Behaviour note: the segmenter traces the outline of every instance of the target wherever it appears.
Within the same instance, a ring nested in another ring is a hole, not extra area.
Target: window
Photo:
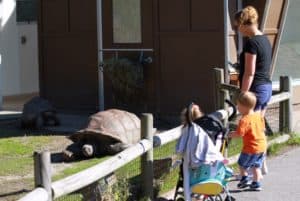
[[[142,39],[141,34],[141,0],[114,0],[112,1],[113,5],[113,42],[116,43],[141,43]]]
[[[16,10],[17,22],[24,22],[37,21],[37,0],[17,0],[16,3]]]
[[[300,65],[300,26],[299,28],[300,15],[299,11],[300,7],[300,1],[296,0],[290,0],[290,1],[285,24],[279,48],[278,55],[274,72],[273,77],[273,81],[279,81],[279,76],[284,75],[290,75],[295,81],[296,79],[300,80],[300,69],[299,71]]]

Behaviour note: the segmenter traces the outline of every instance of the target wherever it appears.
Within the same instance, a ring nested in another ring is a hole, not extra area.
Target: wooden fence
[[[293,94],[292,93],[293,89],[292,88],[292,79],[288,76],[280,76],[280,80],[279,91],[277,91],[272,95],[271,99],[268,104],[269,105],[276,103],[280,103],[279,122],[279,131],[288,133],[292,131],[292,114],[293,116],[292,109],[292,102],[291,98]],[[225,102],[224,100],[230,96],[230,92],[234,98],[239,91],[239,88],[236,86],[228,84],[224,82],[224,74],[223,69],[215,68],[214,71],[214,78],[216,81],[216,104],[218,108],[226,108]]]
[[[181,126],[166,131],[155,135],[153,135],[153,118],[152,114],[142,114],[141,121],[141,132],[142,140],[138,143],[119,153],[105,161],[94,166],[72,175],[57,181],[51,183],[51,175],[50,152],[34,153],[35,189],[19,200],[20,201],[51,201],[62,196],[67,195],[88,186],[101,179],[138,157],[142,155],[142,178],[141,185],[144,190],[143,194],[147,200],[154,200],[153,189],[153,148],[156,147],[162,146],[179,138],[181,134]],[[280,125],[281,131],[287,132],[291,131],[291,122],[292,118],[291,105],[291,80],[287,77],[280,77],[280,92],[272,97],[270,105],[271,104],[280,102]],[[223,100],[230,95],[228,91],[238,91],[237,87],[231,85],[225,84],[222,78],[223,76],[223,71],[219,69],[215,69],[216,87],[216,95],[219,107],[225,107],[227,108],[218,110],[212,114],[221,119],[226,120],[234,110],[223,105]]]

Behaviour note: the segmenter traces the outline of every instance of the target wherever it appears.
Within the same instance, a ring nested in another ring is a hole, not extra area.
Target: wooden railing
[[[181,134],[181,126],[166,131],[155,135],[153,135],[153,119],[152,114],[143,114],[141,118],[141,132],[142,140],[138,143],[119,153],[105,161],[87,169],[52,183],[51,181],[50,154],[49,152],[39,153],[35,153],[34,157],[35,171],[35,189],[24,197],[18,201],[52,201],[52,200],[71,193],[88,186],[101,179],[140,156],[142,156],[142,181],[141,183],[144,195],[147,200],[153,200],[153,148],[156,147],[162,146],[179,138]],[[291,106],[291,80],[287,77],[280,77],[280,92],[272,97],[270,104],[276,103],[280,102],[280,127],[282,131],[291,131],[291,121],[292,117]],[[228,90],[233,91],[238,91],[237,87],[230,85],[224,83],[223,72],[221,69],[215,69],[216,87],[216,96],[219,107],[224,109],[218,110],[212,114],[225,121],[231,113],[232,115],[233,109],[223,104],[225,99],[228,98],[229,94]]]
[[[153,200],[153,148],[156,147],[162,146],[179,138],[181,134],[181,126],[172,129],[155,135],[153,135],[153,118],[151,114],[143,114],[141,120],[141,134],[143,138],[140,142],[119,153],[105,161],[94,166],[60,180],[51,183],[51,178],[49,177],[51,168],[50,159],[50,152],[35,153],[35,184],[37,188],[18,201],[31,201],[35,200],[44,201],[52,201],[52,200],[71,193],[90,185],[113,172],[138,157],[142,155],[142,184],[145,191],[144,194],[149,200]],[[229,109],[228,111],[220,110],[213,113],[215,115],[223,119],[227,117],[233,110]]]
[[[293,91],[292,86],[292,79],[288,76],[280,76],[280,82],[279,91],[275,92],[272,96],[270,101],[269,101],[268,105],[271,105],[275,103],[279,103],[280,107],[279,118],[279,131],[288,133],[292,131],[292,114],[293,116],[292,109],[292,99],[291,101]],[[237,86],[228,84],[224,82],[224,74],[223,69],[218,68],[214,68],[214,74],[216,86],[216,104],[218,108],[225,108],[224,101],[227,98],[229,98],[230,94],[234,97],[239,93],[239,89]]]

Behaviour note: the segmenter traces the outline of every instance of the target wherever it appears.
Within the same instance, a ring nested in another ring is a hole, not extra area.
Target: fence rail
[[[292,91],[292,79],[288,76],[280,76],[280,85],[278,93],[272,95],[271,99],[268,104],[269,105],[276,103],[280,103],[279,124],[279,131],[282,132],[287,132],[287,133],[292,131],[292,101],[291,99],[293,94]],[[239,88],[236,86],[228,84],[224,82],[224,70],[219,68],[214,68],[214,75],[216,82],[216,91],[215,89],[216,94],[217,104],[216,102],[218,108],[224,108],[224,99],[229,98],[229,94],[236,94],[239,92]]]
[[[24,198],[19,199],[19,201],[47,201],[49,198],[48,192],[43,188],[41,187],[39,187],[35,189],[23,197]]]
[[[176,127],[167,131],[157,134],[153,136],[153,118],[151,114],[143,114],[141,120],[141,135],[143,139],[138,143],[119,153],[105,161],[82,171],[52,183],[50,190],[48,183],[52,181],[44,177],[50,176],[50,170],[47,157],[50,153],[35,154],[35,167],[36,189],[29,193],[18,201],[51,201],[56,198],[72,193],[82,188],[90,185],[108,175],[138,157],[142,155],[142,183],[145,196],[147,200],[153,200],[153,147],[159,147],[173,141],[178,139],[181,134],[181,126]],[[272,97],[270,104],[272,104],[280,102],[280,128],[282,132],[287,132],[291,131],[291,118],[292,120],[291,101],[292,94],[291,85],[291,79],[288,77],[280,77],[280,92]],[[224,105],[224,101],[229,95],[229,90],[237,92],[237,87],[230,85],[224,83],[224,74],[222,69],[215,69],[216,89],[216,95],[218,107],[224,108],[211,113],[220,119],[225,120],[232,114],[233,108]]]

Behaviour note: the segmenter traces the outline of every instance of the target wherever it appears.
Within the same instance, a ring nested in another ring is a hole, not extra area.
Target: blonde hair
[[[193,108],[194,103],[191,103],[190,105],[185,108],[181,111],[180,120],[181,118],[181,123],[185,126],[189,125],[190,123],[190,121],[194,121],[195,119],[200,117],[204,115],[200,108],[199,107],[199,111],[196,111],[194,106]]]
[[[237,12],[234,17],[235,21],[239,24],[237,25],[249,25],[258,24],[258,18],[259,18],[257,10],[252,6],[248,6],[246,7],[240,11]]]
[[[246,91],[248,92],[241,92],[237,98],[237,102],[242,105],[252,109],[255,107],[257,99],[256,100],[256,95],[252,92]]]

